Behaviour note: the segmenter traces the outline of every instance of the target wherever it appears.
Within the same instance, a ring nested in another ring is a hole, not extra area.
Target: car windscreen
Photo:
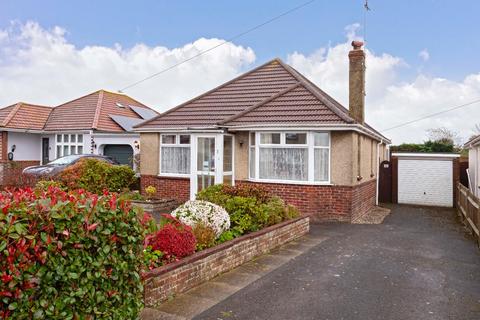
[[[49,164],[54,165],[67,165],[72,163],[79,159],[82,156],[76,155],[69,155],[71,156],[67,156],[59,158],[49,163]]]

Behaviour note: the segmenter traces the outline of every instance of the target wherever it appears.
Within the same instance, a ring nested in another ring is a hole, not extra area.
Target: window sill
[[[301,181],[283,180],[263,179],[256,179],[248,178],[247,181],[252,182],[261,183],[282,184],[303,185],[313,185],[328,186],[332,186],[335,185],[330,182],[331,181],[321,182]]]
[[[165,173],[161,173],[157,175],[160,177],[173,178],[190,178],[191,175],[189,174],[183,174]]]

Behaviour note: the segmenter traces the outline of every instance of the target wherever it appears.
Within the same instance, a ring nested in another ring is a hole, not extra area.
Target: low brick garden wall
[[[198,252],[177,262],[152,270],[145,274],[144,301],[146,307],[152,307],[174,295],[184,292],[220,274],[233,269],[238,266],[279,246],[309,233],[309,217],[301,217],[293,220],[286,221],[240,237],[211,248]]]

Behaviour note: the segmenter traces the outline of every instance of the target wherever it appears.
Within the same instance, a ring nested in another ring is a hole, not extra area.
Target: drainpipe
[[[376,203],[377,207],[379,203],[379,167],[380,161],[379,157],[380,153],[380,145],[383,144],[383,140],[381,139],[379,143],[377,145],[377,165],[376,182]]]

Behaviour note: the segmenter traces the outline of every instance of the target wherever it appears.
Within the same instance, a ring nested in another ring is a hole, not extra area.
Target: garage
[[[119,163],[124,165],[128,165],[133,168],[133,148],[129,145],[105,145],[103,151],[103,155],[108,156],[115,160]]]
[[[401,204],[407,204],[448,207],[453,207],[454,201],[454,184],[458,178],[456,174],[458,170],[458,154],[433,154],[411,153],[395,153],[391,155],[394,166],[394,184],[396,179],[396,185],[393,189],[397,191],[397,201]]]

